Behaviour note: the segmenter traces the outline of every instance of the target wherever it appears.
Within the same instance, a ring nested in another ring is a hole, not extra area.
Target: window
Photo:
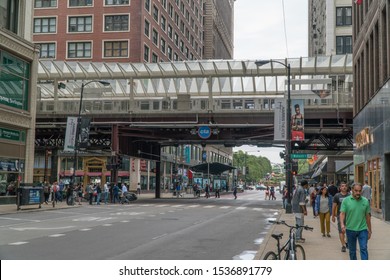
[[[184,35],[185,26],[184,21],[180,20],[180,30]]]
[[[336,36],[336,54],[345,54],[352,53],[352,36]]]
[[[161,16],[161,27],[164,32],[166,31],[166,18],[163,16]]]
[[[156,22],[158,22],[159,15],[159,11],[157,7],[155,6],[153,6],[153,17]]]
[[[145,2],[144,6],[147,11],[150,12],[150,0],[145,0]]]
[[[339,7],[337,8],[336,9],[336,25],[339,26],[347,26],[352,25],[352,7]]]
[[[173,18],[173,7],[169,2],[168,7],[169,16],[172,18]]]
[[[146,19],[145,21],[144,34],[148,37],[150,37],[150,24]]]
[[[158,33],[153,27],[152,36],[152,41],[157,47],[158,45]]]
[[[158,62],[158,58],[157,53],[156,55],[153,51],[152,56],[152,63],[157,63]]]
[[[128,42],[126,41],[108,41],[104,42],[104,57],[128,57]]]
[[[177,27],[178,25],[179,27],[179,14],[175,12],[175,17],[174,21]]]
[[[91,58],[91,46],[92,46],[91,42],[77,42],[75,43],[68,43],[68,58]]]
[[[174,41],[176,46],[178,46],[179,42],[178,36],[179,37],[177,33],[175,31],[174,36]]]
[[[183,54],[184,52],[184,43],[181,39],[180,41],[180,50]]]
[[[69,5],[70,7],[85,6],[92,6],[92,0],[71,0],[69,1]]]
[[[166,41],[162,38],[161,37],[160,46],[161,52],[165,54],[166,50]]]
[[[129,4],[129,0],[105,0],[105,5],[125,5]]]
[[[167,51],[169,60],[172,60],[172,47],[168,46]]]
[[[68,32],[91,32],[92,30],[92,16],[87,16],[85,17],[70,17],[69,20]]]
[[[169,38],[173,39],[172,38],[173,32],[173,29],[171,25],[169,23],[168,26],[168,34]]]
[[[39,57],[42,58],[55,58],[55,43],[42,43],[37,45],[41,46],[40,47],[40,53]]]
[[[38,18],[34,19],[34,33],[55,33],[56,31],[56,18]]]
[[[161,0],[161,3],[165,10],[167,9],[167,0]]]
[[[129,30],[129,15],[115,15],[111,16],[105,16],[105,31],[125,31]]]
[[[174,61],[178,61],[178,55],[175,51],[174,56]]]
[[[35,0],[34,7],[37,8],[56,7],[57,7],[57,0]]]
[[[149,62],[149,48],[146,44],[144,47],[144,60],[147,62]]]

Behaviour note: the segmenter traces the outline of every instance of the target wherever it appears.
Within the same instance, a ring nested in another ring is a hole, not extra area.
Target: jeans
[[[103,193],[104,197],[104,203],[107,204],[108,198],[108,192],[105,192]]]
[[[100,204],[101,198],[101,193],[97,193],[97,200],[96,201],[98,206]]]
[[[361,260],[368,260],[368,249],[367,245],[368,241],[368,230],[356,231],[348,230],[347,228],[346,232],[349,251],[350,260],[357,260],[357,256],[356,251],[357,247],[356,245],[358,240],[359,243]]]
[[[299,226],[303,226],[304,224],[304,215],[302,214],[298,214],[300,215],[295,214],[296,225]],[[298,228],[296,231],[296,238],[297,240],[302,239],[302,234],[303,228]]]

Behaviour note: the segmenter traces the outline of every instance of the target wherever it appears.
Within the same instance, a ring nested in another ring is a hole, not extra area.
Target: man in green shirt
[[[348,242],[350,260],[357,260],[356,249],[356,243],[359,242],[361,260],[368,260],[368,251],[367,244],[372,234],[371,225],[370,205],[367,199],[361,196],[362,186],[360,183],[354,183],[352,190],[352,195],[343,199],[340,211],[340,221],[342,232],[346,233]]]

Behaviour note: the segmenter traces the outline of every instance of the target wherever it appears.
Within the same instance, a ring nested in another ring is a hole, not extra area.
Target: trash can
[[[20,186],[17,190],[17,201],[16,201],[18,211],[20,208],[20,206],[31,205],[39,205],[39,208],[41,208],[41,204],[42,204],[44,200],[43,187],[24,186]]]

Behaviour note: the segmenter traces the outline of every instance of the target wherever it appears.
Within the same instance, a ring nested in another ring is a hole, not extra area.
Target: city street
[[[129,205],[89,205],[85,203],[80,207],[45,211],[0,215],[0,259],[55,259],[93,259],[106,260],[110,259],[163,260],[198,260],[209,259],[214,260],[253,259],[270,226],[267,222],[267,218],[276,217],[281,206],[280,193],[275,201],[264,201],[264,191],[247,191],[239,193],[236,201],[231,193],[222,196],[218,199],[212,197],[208,199],[204,197],[198,198],[171,198],[155,199],[142,197]]]

